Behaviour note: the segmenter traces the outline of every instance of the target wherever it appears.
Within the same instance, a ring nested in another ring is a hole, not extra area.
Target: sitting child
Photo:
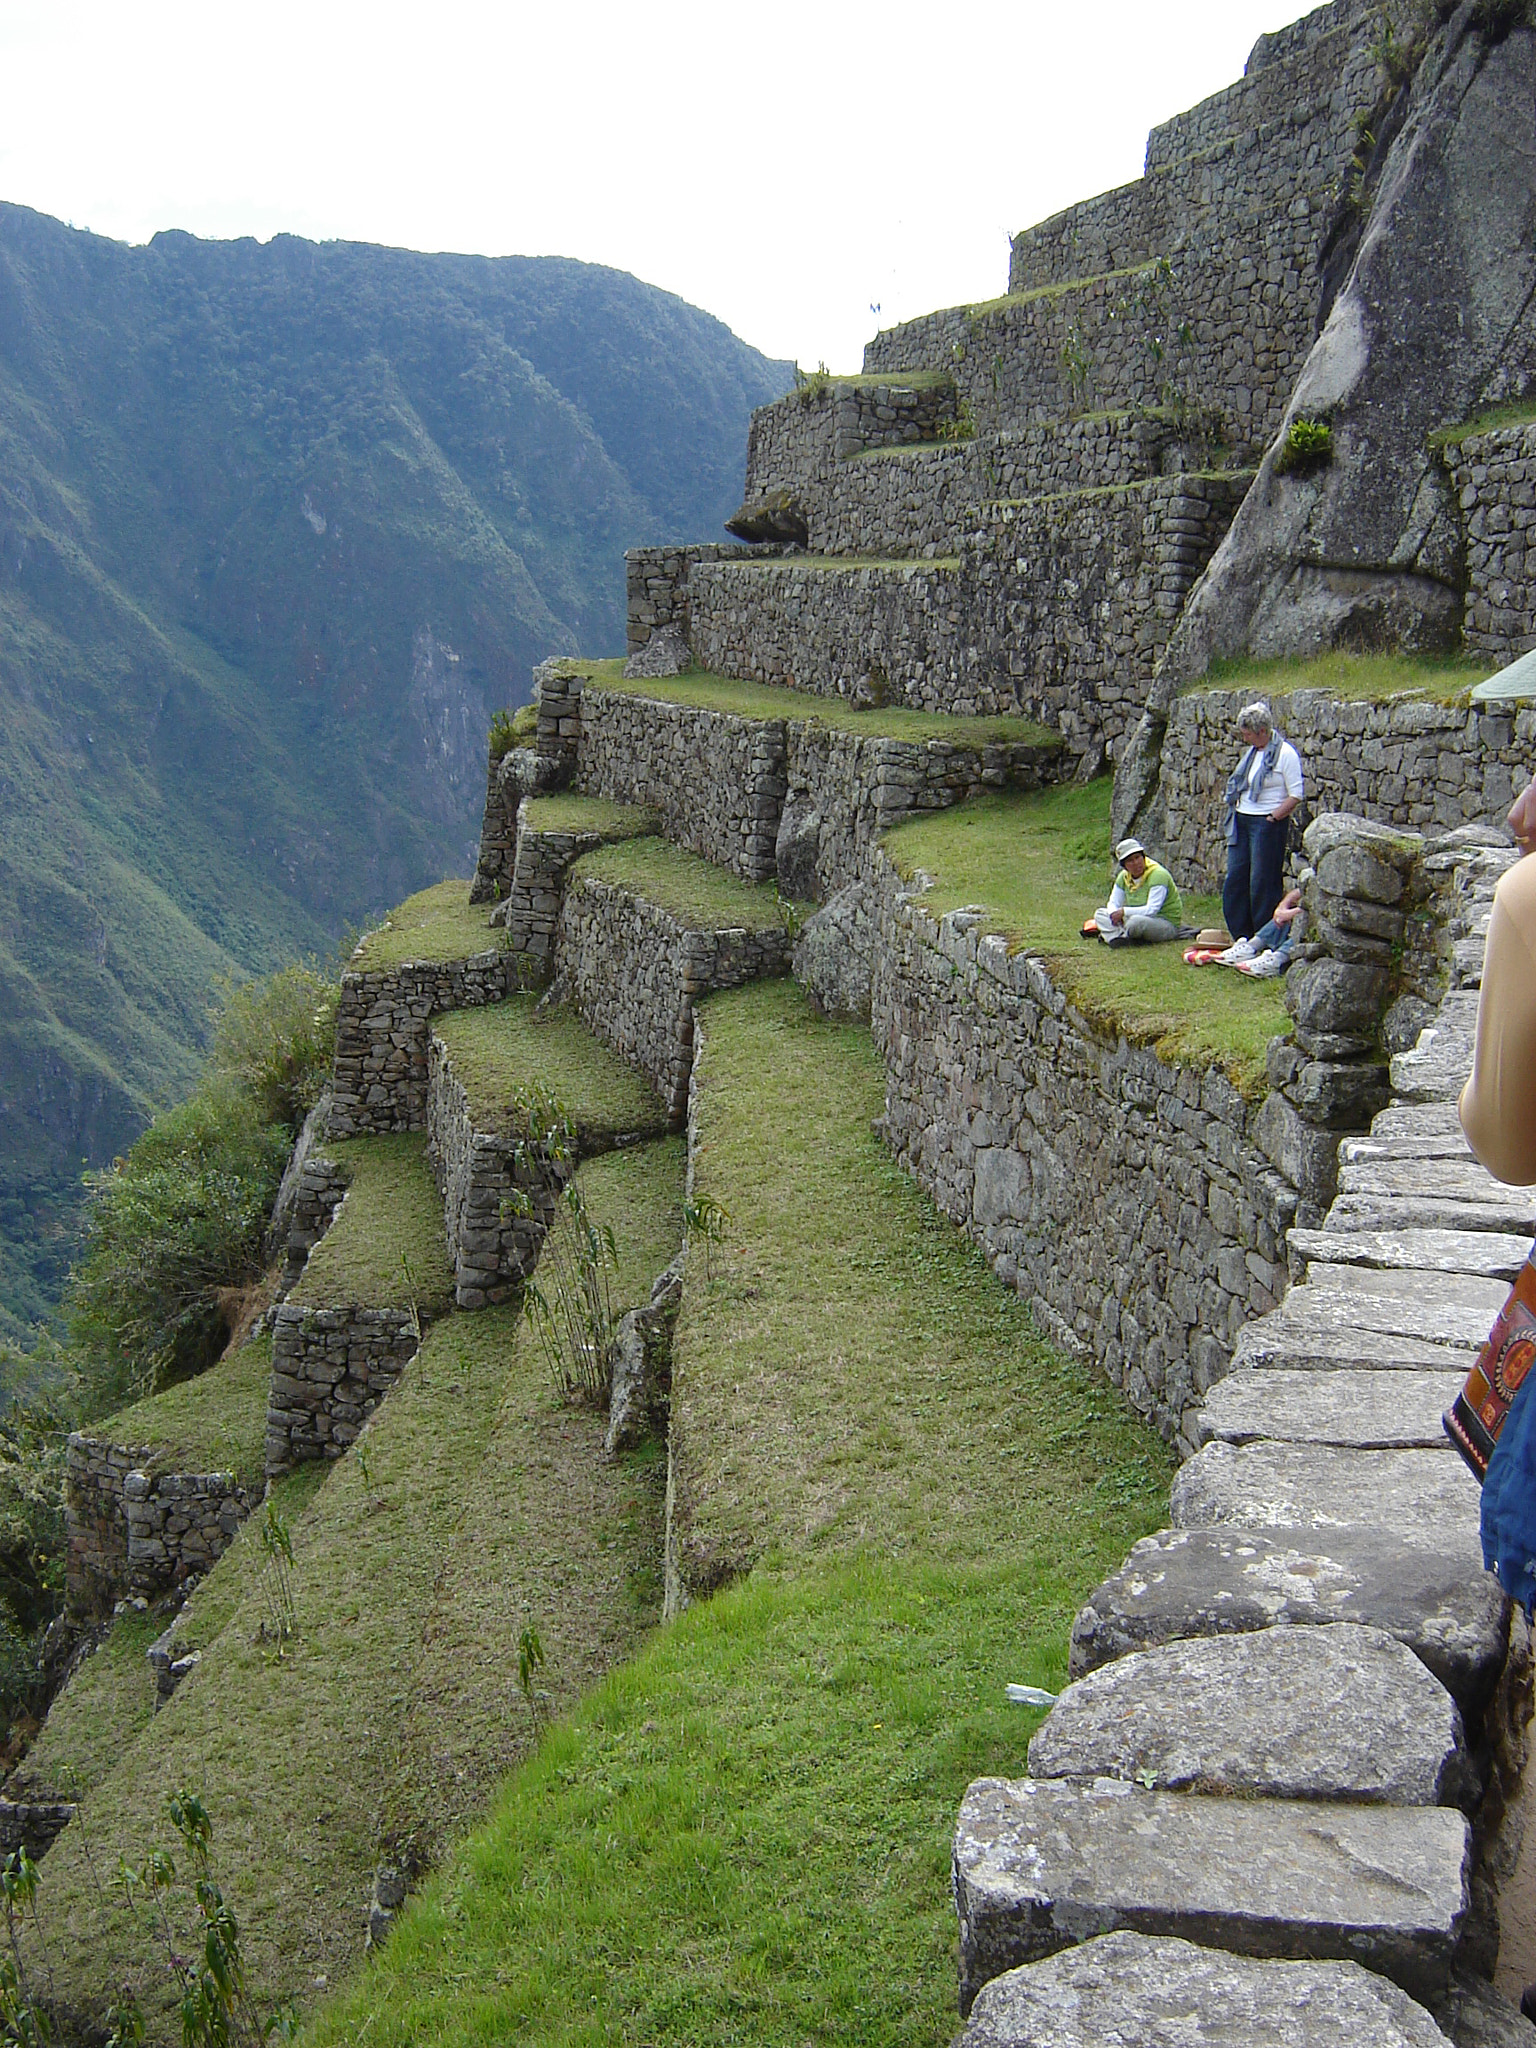
[[[1282,975],[1290,965],[1301,905],[1301,891],[1293,887],[1283,896],[1270,921],[1250,938],[1237,940],[1229,949],[1218,956],[1220,964],[1230,965],[1249,975],[1266,978]]]
[[[1107,906],[1096,911],[1091,921],[1104,943],[1159,943],[1177,938],[1184,913],[1179,892],[1168,870],[1148,857],[1140,841],[1129,837],[1115,846],[1114,855],[1118,866]]]

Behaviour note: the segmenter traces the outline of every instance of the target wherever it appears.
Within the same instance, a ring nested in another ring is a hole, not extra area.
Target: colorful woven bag
[[[1459,1395],[1443,1417],[1445,1432],[1481,1483],[1486,1478],[1488,1466],[1514,1396],[1536,1360],[1536,1251],[1536,1245],[1521,1271]]]

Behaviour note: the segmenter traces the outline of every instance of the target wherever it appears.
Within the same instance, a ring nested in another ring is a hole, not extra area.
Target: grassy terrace
[[[834,730],[919,743],[934,739],[976,748],[1005,741],[1060,750],[1061,735],[1031,721],[1014,717],[952,717],[895,706],[860,711],[844,700],[778,686],[722,677],[699,669],[662,681],[624,680],[621,659],[566,663],[566,671],[588,678],[596,687],[749,719],[779,719],[819,724]]]
[[[1359,655],[1332,653],[1310,660],[1234,661],[1215,664],[1206,675],[1186,685],[1180,694],[1201,693],[1215,689],[1271,698],[1287,697],[1303,690],[1316,690],[1340,700],[1378,703],[1414,694],[1440,702],[1454,702],[1492,672],[1487,663],[1467,658],[1455,661],[1435,661],[1398,655]]]
[[[659,836],[598,849],[578,861],[570,872],[570,887],[587,876],[633,892],[645,901],[672,914],[688,928],[701,931],[783,929],[793,913],[772,883],[752,884]]]
[[[490,1819],[429,1883],[386,1949],[312,2025],[313,2042],[394,2048],[452,2041],[797,2048],[810,2041],[888,2048],[942,2048],[957,2032],[948,1849],[959,1796],[977,1772],[1020,1770],[1035,1717],[1005,1703],[1006,1681],[1063,1682],[1070,1618],[1085,1594],[1166,1508],[1167,1453],[1086,1371],[1055,1358],[963,1239],[892,1164],[869,1128],[883,1105],[883,1073],[867,1033],[818,1022],[790,983],[741,989],[708,1001],[698,1186],[731,1212],[711,1278],[694,1258],[679,1329],[674,1399],[684,1435],[690,1556],[758,1562],[747,1580],[693,1607],[587,1696],[506,1784]]]
[[[435,1851],[533,1744],[535,1727],[516,1683],[516,1638],[532,1622],[544,1646],[541,1706],[558,1715],[639,1643],[658,1613],[661,1473],[654,1451],[614,1462],[601,1456],[603,1417],[559,1402],[511,1309],[446,1317],[363,1433],[367,1470],[357,1455],[293,1475],[279,1498],[292,1516],[298,1632],[280,1661],[260,1635],[259,1546],[249,1525],[194,1598],[190,1640],[205,1648],[203,1663],[153,1719],[134,1677],[144,1646],[124,1631],[85,1665],[62,1704],[75,1709],[69,1753],[90,1768],[83,1829],[72,1826],[48,1855],[40,1900],[59,1999],[99,2012],[126,1980],[135,1982],[157,2041],[180,2040],[157,1936],[93,1883],[84,1844],[109,1887],[120,1853],[135,1862],[169,1835],[164,1799],[178,1784],[200,1789],[213,1815],[215,1872],[240,1917],[252,1981],[262,2003],[291,1995],[307,2005],[361,1962],[365,1901],[379,1857],[404,1842]],[[675,1141],[589,1163],[581,1172],[595,1216],[614,1227],[622,1261],[615,1292],[623,1303],[639,1302],[678,1244],[683,1153]]]
[[[328,1154],[351,1172],[347,1196],[329,1232],[316,1244],[289,1299],[299,1306],[316,1307],[353,1304],[382,1309],[407,1309],[414,1301],[425,1313],[442,1314],[452,1305],[454,1283],[444,1235],[442,1203],[426,1159],[424,1139],[414,1134],[365,1136],[327,1147]]]
[[[654,833],[658,826],[656,813],[644,807],[614,802],[603,798],[564,793],[528,799],[523,813],[531,830],[542,833],[598,833],[606,840],[618,841]]]
[[[1081,923],[1106,899],[1113,866],[1109,853],[1110,779],[1084,786],[1072,785],[1038,793],[989,796],[899,827],[884,842],[895,863],[909,877],[920,869],[935,879],[923,902],[935,917],[966,904],[986,909],[989,929],[1005,934],[1012,948],[1041,954],[1058,986],[1093,1022],[1154,1047],[1170,1061],[1218,1061],[1245,1093],[1263,1093],[1266,1042],[1288,1028],[1279,981],[1257,981],[1225,969],[1187,967],[1178,944],[1113,951],[1079,937]],[[1219,899],[1184,893],[1187,922],[1220,924]]]
[[[469,905],[469,880],[446,880],[404,901],[377,929],[364,936],[349,964],[352,972],[378,972],[410,962],[437,962],[463,958],[492,949],[497,940],[488,922],[491,905]]]
[[[259,1486],[263,1477],[265,1416],[271,1371],[271,1339],[265,1336],[243,1346],[200,1375],[166,1388],[93,1427],[91,1433],[124,1445],[153,1447],[144,1469],[154,1472],[206,1473],[232,1470],[243,1482]]]
[[[518,995],[501,1004],[443,1014],[433,1019],[432,1032],[447,1048],[455,1077],[465,1089],[478,1128],[492,1130],[504,1127],[516,1091],[535,1080],[560,1098],[586,1146],[605,1147],[617,1138],[640,1134],[659,1136],[668,1128],[665,1111],[647,1082],[595,1037],[572,1009],[541,1010],[536,996]]]

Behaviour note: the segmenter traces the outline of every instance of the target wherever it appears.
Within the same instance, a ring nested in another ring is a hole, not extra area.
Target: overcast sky
[[[293,0],[0,0],[0,196],[132,242],[171,226],[209,237],[289,233],[460,251],[565,255],[618,266],[707,308],[766,353],[850,370],[876,325],[1005,290],[1009,232],[1140,172],[1147,129],[1239,76],[1255,37],[1310,11],[1287,0],[1038,0],[764,6],[545,0],[545,5]]]

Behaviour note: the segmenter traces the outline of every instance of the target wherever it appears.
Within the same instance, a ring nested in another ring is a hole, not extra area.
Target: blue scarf
[[[1224,791],[1224,830],[1228,846],[1236,845],[1237,837],[1237,805],[1244,793],[1257,750],[1249,746],[1245,751],[1237,767],[1229,778]],[[1284,742],[1283,735],[1275,730],[1263,752],[1263,775],[1258,778],[1259,786],[1273,770]]]
[[[1504,1590],[1524,1607],[1529,1618],[1536,1607],[1536,1373],[1534,1369],[1517,1390],[1490,1460],[1481,1500],[1481,1530],[1485,1567],[1495,1572]]]

